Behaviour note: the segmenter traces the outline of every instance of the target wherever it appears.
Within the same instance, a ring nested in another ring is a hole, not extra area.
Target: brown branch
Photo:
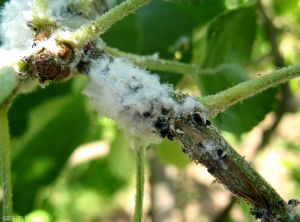
[[[275,114],[275,118],[271,126],[262,132],[262,139],[260,143],[257,147],[254,155],[259,151],[260,151],[269,143],[270,139],[277,128],[285,113],[289,112],[292,108],[291,106],[292,94],[289,87],[288,83],[281,84],[281,93],[280,102],[277,110]],[[259,10],[262,18],[264,31],[271,47],[271,52],[263,57],[263,58],[271,56],[273,62],[276,67],[285,67],[286,64],[282,55],[279,50],[278,45],[278,35],[279,31],[277,27],[273,23],[269,16],[267,14],[263,5],[261,1],[259,1]],[[215,221],[221,221],[221,218],[226,218],[228,215],[231,209],[234,205],[235,199],[231,198],[230,202],[228,204],[224,209],[215,219]]]
[[[193,115],[189,115],[189,116],[177,118],[170,120],[171,124],[175,127],[176,136],[181,142],[183,146],[183,150],[194,162],[203,164],[212,175],[230,191],[235,195],[242,198],[251,205],[251,212],[256,218],[260,218],[262,221],[281,222],[292,222],[300,221],[300,217],[294,211],[260,175],[251,167],[249,163],[230,146],[219,133],[214,126],[209,125],[209,122],[203,123],[195,119]]]

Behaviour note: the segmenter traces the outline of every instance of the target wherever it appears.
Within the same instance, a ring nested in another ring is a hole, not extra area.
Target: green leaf
[[[274,10],[280,15],[286,13],[290,15],[294,15],[293,16],[297,17],[297,14],[291,14],[291,12],[297,12],[299,9],[299,5],[298,1],[292,0],[287,0],[283,1],[279,0],[276,0],[272,1],[273,6],[272,4]]]
[[[104,40],[110,45],[124,51],[141,54],[143,55],[148,54],[158,53],[161,58],[174,59],[175,52],[179,52],[182,57],[181,61],[189,62],[191,58],[191,39],[193,31],[196,27],[203,26],[225,10],[225,8],[223,0],[203,0],[197,1],[193,4],[181,4],[179,5],[158,0],[154,0],[148,5],[140,9],[136,14],[129,16],[112,27],[108,32],[103,35]],[[182,76],[166,73],[159,73],[162,82],[167,82],[175,84],[178,83]]]
[[[66,163],[70,155],[75,148],[84,141],[89,131],[90,124],[88,115],[85,109],[85,98],[80,94],[71,94],[45,101],[38,106],[30,114],[30,118],[28,128],[25,134],[17,140],[13,140],[12,146],[14,151],[12,164],[14,195],[14,207],[16,211],[21,214],[27,213],[32,210],[36,195],[42,187],[54,181]]]
[[[249,79],[245,68],[250,56],[253,43],[255,38],[256,22],[257,17],[255,7],[250,7],[240,8],[236,10],[230,11],[222,15],[209,26],[204,41],[204,54],[196,52],[193,54],[202,56],[202,58],[196,58],[203,69],[208,70],[201,73],[199,77],[199,86],[203,95],[211,95],[226,89]],[[264,118],[267,113],[275,107],[275,99],[276,89],[271,89],[242,102],[232,107],[223,113],[219,114],[214,122],[222,129],[234,133],[238,135],[248,131]],[[255,111],[250,114],[249,111],[255,107]]]
[[[107,42],[109,46],[115,47],[121,50],[128,52],[136,53],[138,52],[137,47],[138,37],[139,33],[138,32],[137,21],[138,19],[136,14],[133,14],[120,21],[114,25],[105,33],[102,36],[102,37],[106,43]]]
[[[103,158],[97,159],[79,165],[66,173],[68,173],[67,178],[68,184],[68,188],[78,189],[78,188],[96,191],[100,198],[107,198],[111,199],[115,193],[119,191],[123,188],[127,186],[130,180],[130,177],[126,178],[122,178],[115,174],[115,173],[112,169],[110,162],[107,156]],[[122,166],[118,168],[123,169]]]
[[[246,8],[241,8],[237,10],[230,11],[222,15],[210,25],[207,31],[206,36],[206,43],[207,45],[205,49],[206,53],[202,63],[202,68],[212,68],[222,64],[235,64],[246,65],[250,56],[253,42],[254,42],[256,27],[256,21],[257,15],[254,7],[248,7]]]
[[[135,161],[133,149],[129,146],[129,142],[128,141],[124,135],[125,134],[118,130],[117,135],[115,139],[112,143],[110,148],[110,152],[108,158],[109,163],[110,167],[110,171],[117,177],[121,179],[126,181],[127,180],[132,176],[135,168]]]
[[[28,127],[29,117],[31,112],[38,106],[42,103],[51,99],[64,96],[69,93],[70,93],[73,81],[68,81],[67,83],[61,84],[53,84],[49,85],[46,89],[42,89],[39,87],[34,91],[30,93],[26,94],[21,94],[15,99],[13,104],[9,111],[10,132],[12,137],[16,137],[21,135],[25,132]],[[48,117],[52,112],[47,115],[43,115],[39,117],[40,119],[44,117]],[[42,125],[42,120],[38,122]]]
[[[181,150],[181,146],[178,142],[174,141],[170,141],[166,139],[165,139],[158,145],[156,150],[158,158],[167,164],[171,164],[178,167],[179,168],[184,168],[187,164],[191,163],[190,162],[188,158]]]
[[[17,81],[14,69],[11,67],[4,67],[0,69],[0,104],[2,104],[7,97],[11,94],[17,85]]]
[[[140,53],[146,53],[144,54],[159,52],[161,57],[170,58],[174,58],[174,52],[178,50],[184,53],[184,48],[190,47],[192,33],[194,28],[205,25],[209,21],[224,11],[225,7],[223,1],[219,0],[206,0],[198,1],[198,3],[193,5],[186,5],[182,4],[178,5],[156,0],[146,7],[144,7],[138,11],[138,17],[139,37],[138,48]]]

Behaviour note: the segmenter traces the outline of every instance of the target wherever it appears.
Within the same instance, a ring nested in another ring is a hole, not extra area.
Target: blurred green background
[[[25,222],[43,222],[54,221],[65,222],[78,221],[87,222],[91,221],[116,222],[131,221],[134,207],[134,195],[135,155],[132,149],[132,142],[111,120],[97,116],[82,92],[87,79],[79,76],[65,83],[48,85],[45,89],[36,88],[33,92],[21,95],[15,100],[9,113],[10,127],[12,138],[12,162],[14,210],[19,216],[26,216]],[[158,53],[161,58],[199,64],[203,70],[200,75],[194,78],[170,73],[159,73],[162,82],[172,83],[180,90],[195,96],[212,94],[259,75],[263,75],[274,69],[299,63],[300,0],[266,0],[262,1],[265,12],[276,27],[276,32],[271,34],[265,26],[266,19],[262,15],[262,10],[256,1],[246,0],[154,0],[153,2],[113,26],[103,37],[107,44],[125,51],[144,55]],[[300,80],[296,79],[282,86],[268,90],[231,108],[217,117],[214,122],[228,140],[272,185],[286,200],[300,197],[300,114],[299,110],[300,98]],[[144,221],[160,222],[165,221],[205,222],[254,221],[246,204],[241,200],[236,200],[206,172],[205,168],[191,163],[183,153],[178,143],[165,140],[160,144],[148,147],[145,192]],[[271,44],[270,35],[278,42]],[[280,58],[276,54],[274,47],[278,49]]]

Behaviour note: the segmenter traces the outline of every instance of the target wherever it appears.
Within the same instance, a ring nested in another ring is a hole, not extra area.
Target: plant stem
[[[144,184],[144,175],[145,155],[145,147],[142,143],[142,142],[138,140],[135,142],[136,158],[136,194],[135,203],[134,222],[141,222],[142,218],[143,206]]]
[[[162,71],[189,75],[197,75],[199,71],[198,65],[190,64],[162,59],[156,58],[156,56],[155,55],[151,56],[143,56],[129,53],[123,52],[117,49],[109,47],[106,47],[107,51],[111,56],[125,58],[137,65],[143,68],[150,69],[158,71]]]
[[[183,151],[188,155],[190,159],[197,163],[203,164],[212,175],[229,190],[234,194],[247,201],[252,207],[251,213],[257,217],[269,222],[300,222],[300,217],[296,213],[264,179],[252,168],[250,164],[231,147],[218,132],[218,131],[213,125],[206,126],[197,123],[192,119],[191,115],[180,118],[176,118],[171,122],[174,124],[174,128],[180,131],[175,137],[180,140],[183,146]]]
[[[33,11],[34,18],[35,17],[40,17],[42,18],[47,16],[48,4],[48,0],[34,0]]]
[[[49,19],[47,15],[48,7],[48,0],[34,0],[33,11],[33,18],[32,23],[33,27],[38,28],[40,28],[46,26],[52,26],[55,24],[53,20]]]
[[[228,89],[214,95],[199,98],[199,101],[205,105],[209,110],[211,115],[215,116],[219,113],[224,111],[233,105],[246,99],[267,89],[271,87],[274,87],[289,80],[300,76],[300,65],[295,65],[289,67],[283,68],[279,70],[276,70],[266,75],[250,80],[246,81]]]
[[[9,132],[9,127],[7,115],[8,109],[8,104],[3,104],[0,108],[0,158],[1,156],[0,168],[1,184],[3,196],[1,203],[2,201],[2,217],[7,217],[7,218],[11,217],[13,212],[12,207],[12,192],[11,177],[10,156]]]
[[[149,0],[127,0],[112,9],[100,16],[100,17],[90,24],[85,26],[71,34],[68,39],[64,40],[76,46],[82,47],[86,45],[87,43],[97,38],[99,36],[98,35],[102,34],[108,30],[111,26],[117,22],[135,11],[142,6],[151,1]]]

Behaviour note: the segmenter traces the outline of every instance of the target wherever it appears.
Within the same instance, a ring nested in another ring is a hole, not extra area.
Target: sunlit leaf
[[[14,204],[16,212],[23,214],[28,212],[32,209],[36,195],[42,187],[54,181],[69,157],[74,148],[84,141],[89,129],[89,119],[85,110],[83,97],[79,94],[70,94],[70,95],[46,101],[40,104],[36,109],[32,111],[28,129],[24,135],[17,140],[13,141],[14,152],[12,164],[14,187]]]
[[[203,95],[210,95],[226,89],[249,79],[246,68],[250,55],[255,36],[256,24],[256,14],[255,7],[251,6],[252,7],[240,8],[224,14],[214,21],[209,27],[206,34],[204,43],[205,45],[203,54],[196,53],[194,54],[202,57],[196,58],[204,70],[199,77],[199,86]],[[223,113],[219,114],[215,121],[218,126],[222,129],[238,134],[248,131],[264,118],[264,117],[275,105],[275,99],[276,89],[272,89],[246,100],[242,103],[234,106]],[[255,107],[255,112],[250,113],[248,112]]]

